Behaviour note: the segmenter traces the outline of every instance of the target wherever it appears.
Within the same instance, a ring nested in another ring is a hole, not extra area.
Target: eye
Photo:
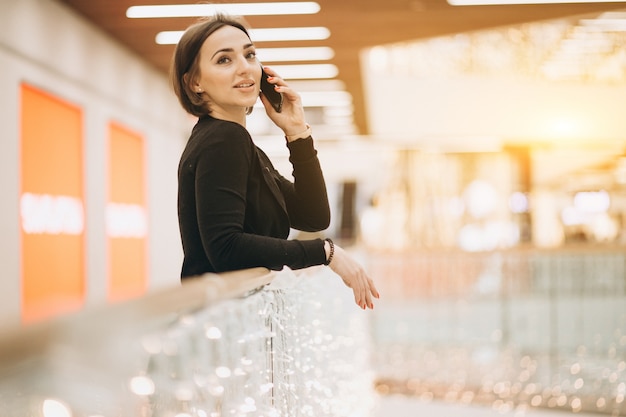
[[[229,57],[227,56],[221,56],[223,57],[219,57],[217,61],[218,64],[225,64],[230,62],[231,61]]]
[[[253,60],[256,59],[256,53],[255,51],[251,51],[246,54],[246,58],[249,60]]]

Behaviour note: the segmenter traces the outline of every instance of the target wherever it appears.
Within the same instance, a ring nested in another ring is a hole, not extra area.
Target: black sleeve
[[[293,167],[294,183],[281,176],[279,180],[279,185],[285,200],[292,228],[309,232],[316,232],[328,228],[330,221],[330,209],[325,182],[319,161],[317,157],[317,152],[314,147],[312,137],[301,139],[287,143],[290,154],[289,159]]]
[[[195,189],[197,219],[202,243],[206,256],[217,272],[263,266],[272,269],[281,269],[285,265],[295,269],[322,264],[325,259],[322,240],[318,239],[305,241],[291,240],[258,235],[244,232],[244,226],[248,180],[253,165],[254,145],[245,129],[231,127],[216,137],[211,138],[210,143],[204,147],[197,160]]]

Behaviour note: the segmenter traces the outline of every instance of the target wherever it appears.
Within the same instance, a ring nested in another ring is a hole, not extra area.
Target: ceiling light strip
[[[308,40],[323,40],[330,37],[330,30],[324,27],[296,27],[292,28],[279,28],[251,29],[248,31],[252,40],[256,42],[283,41]],[[184,31],[165,31],[157,33],[155,40],[157,44],[166,45],[178,43]]]
[[[294,65],[280,65],[272,66],[272,69],[276,71],[280,76],[281,78],[290,80],[293,79],[328,79],[335,78],[339,72],[337,66],[330,64],[299,64]]]
[[[318,61],[329,60],[333,58],[335,54],[333,49],[329,47],[294,47],[290,48],[256,48],[256,56],[264,63],[270,62],[293,61]]]
[[[315,2],[268,2],[264,3],[245,3],[211,4],[152,5],[136,6],[132,6],[127,9],[126,14],[127,18],[160,18],[193,17],[209,16],[219,13],[223,13],[231,15],[249,16],[258,15],[290,15],[313,14],[320,12],[320,5]]]
[[[584,3],[620,3],[626,0],[447,0],[448,4],[455,6],[470,6],[493,5],[510,5],[533,4],[561,4]]]
[[[585,28],[592,31],[603,32],[622,32],[626,31],[626,19],[607,19],[600,18],[596,19],[582,19],[579,23]]]
[[[330,38],[330,30],[325,27],[294,27],[292,28],[274,28],[254,29],[250,29],[249,32],[251,38],[254,42],[275,41],[314,40],[324,40]]]

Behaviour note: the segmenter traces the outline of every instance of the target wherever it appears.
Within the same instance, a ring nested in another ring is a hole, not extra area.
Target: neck
[[[246,112],[245,108],[238,107],[231,110],[227,110],[223,108],[216,108],[210,110],[210,115],[214,118],[234,122],[246,127]]]

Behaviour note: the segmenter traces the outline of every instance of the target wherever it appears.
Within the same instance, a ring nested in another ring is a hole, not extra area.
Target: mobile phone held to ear
[[[283,98],[282,94],[276,91],[273,84],[269,83],[266,79],[270,76],[262,69],[261,81],[261,85],[260,90],[266,97],[276,112],[280,113],[282,109]]]

